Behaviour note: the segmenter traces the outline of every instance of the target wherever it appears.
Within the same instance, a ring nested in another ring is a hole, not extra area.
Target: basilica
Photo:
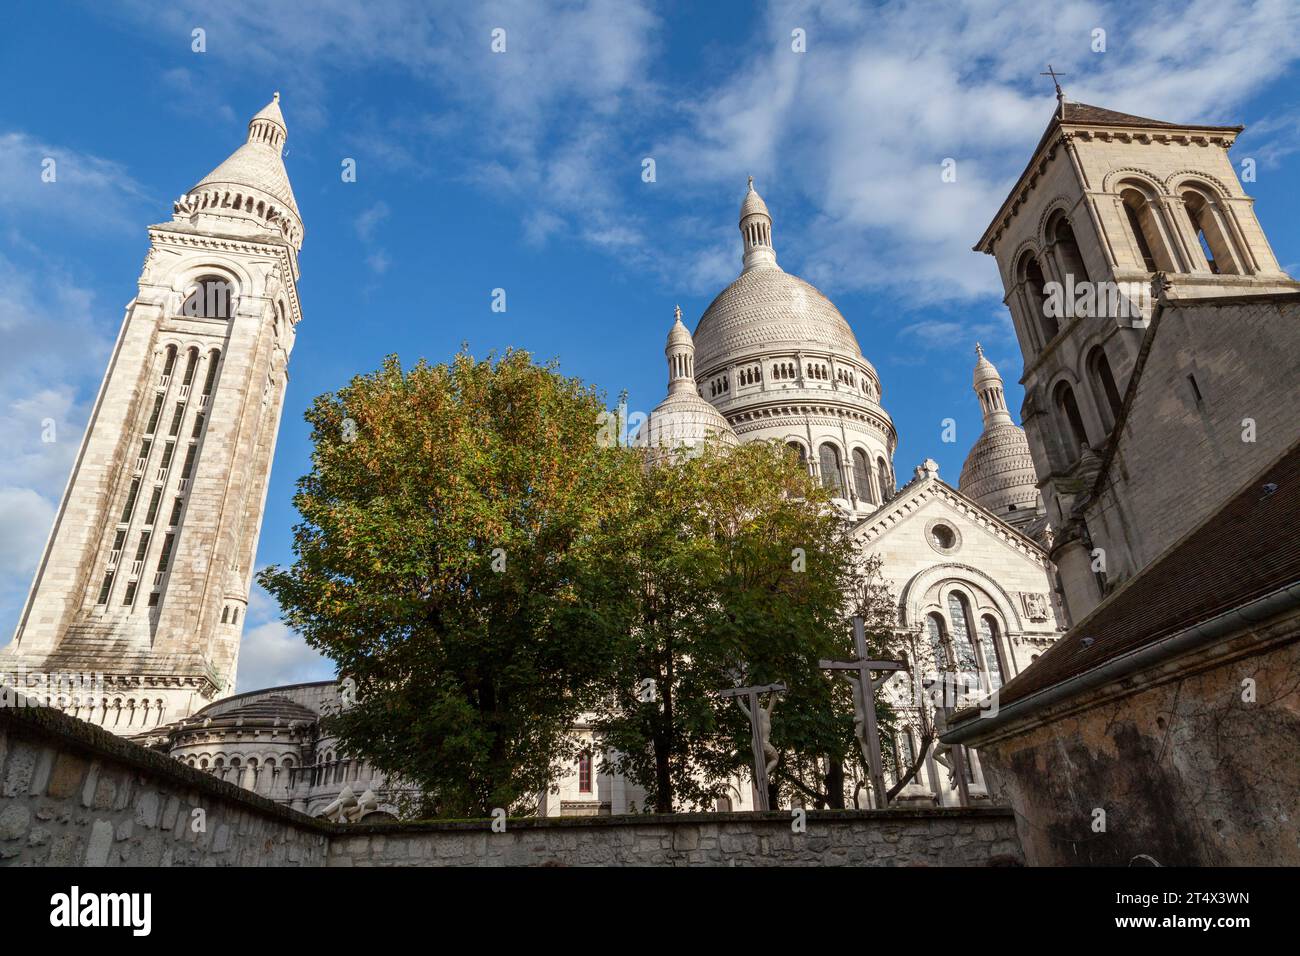
[[[1231,164],[1199,177],[1169,169],[1184,194],[1177,209],[1201,225],[1171,230],[1146,172],[1106,173],[1142,163],[1132,144],[1162,133],[1219,143],[1228,134],[1146,120],[1062,101],[1049,133],[1069,110],[1079,130],[1070,143],[1095,145],[1088,189],[1101,191],[1089,229],[1101,222],[1110,237],[1105,247],[1085,243],[1078,208],[1053,197],[1070,192],[1027,169],[1031,199],[1014,198],[982,243],[999,257],[1026,363],[1025,431],[1007,405],[1002,374],[971,340],[971,392],[985,423],[954,484],[930,458],[896,471],[897,431],[888,410],[888,388],[839,309],[814,286],[780,267],[773,217],[751,179],[738,211],[738,274],[690,327],[679,309],[666,334],[667,394],[644,424],[639,440],[647,446],[772,440],[787,444],[831,493],[865,558],[878,555],[897,606],[897,627],[992,693],[1025,673],[1064,633],[1171,538],[1137,541],[1124,537],[1121,506],[1097,501],[1098,516],[1084,524],[1078,491],[1113,450],[1112,429],[1124,417],[1126,377],[1142,358],[1140,330],[1083,323],[1055,328],[1041,306],[1050,278],[1103,272],[1103,255],[1121,255],[1121,276],[1150,282],[1166,258],[1206,263],[1194,236],[1221,245],[1214,276],[1236,266],[1239,292],[1294,291],[1269,252],[1248,205],[1234,193],[1204,192],[1233,179]],[[104,674],[103,691],[48,703],[302,812],[352,820],[399,813],[402,789],[341,749],[319,722],[340,705],[339,685],[326,681],[231,695],[289,362],[300,320],[298,256],[306,233],[281,155],[288,132],[277,95],[250,123],[246,142],[175,202],[171,222],[150,226],[148,254],[13,642],[0,656],[0,672]],[[546,815],[618,814],[644,808],[644,794],[584,756],[542,802]],[[966,752],[963,781],[936,759],[900,795],[911,805],[941,806],[989,796],[977,747]],[[919,755],[921,717],[899,700],[900,726],[888,749],[904,767]],[[1111,541],[1110,577],[1088,571],[1090,533]],[[750,781],[738,778],[718,809],[753,807]],[[1206,267],[1193,278],[1208,296],[1222,289]],[[1212,154],[1199,145],[1179,155],[1187,167]]]

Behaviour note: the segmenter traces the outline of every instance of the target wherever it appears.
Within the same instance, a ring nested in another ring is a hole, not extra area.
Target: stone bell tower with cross
[[[174,203],[172,221],[149,227],[150,248],[113,352],[13,642],[0,657],[4,680],[30,696],[123,735],[135,734],[187,715],[233,690],[259,530],[287,380],[287,365],[301,313],[297,291],[303,226],[281,155],[287,133],[278,95],[249,122],[246,143]]]
[[[1063,74],[1049,68],[1058,104],[1021,176],[974,249],[995,256],[1024,361],[1022,418],[1050,525],[1058,533],[1051,556],[1065,578],[1081,581],[1093,573],[1092,544],[1071,532],[1070,514],[1079,490],[1088,485],[1108,447],[1153,309],[1159,297],[1186,299],[1290,291],[1299,288],[1280,268],[1241,182],[1254,180],[1252,162],[1244,157],[1240,176],[1228,151],[1244,127],[1172,123],[1072,101],[1058,81]]]

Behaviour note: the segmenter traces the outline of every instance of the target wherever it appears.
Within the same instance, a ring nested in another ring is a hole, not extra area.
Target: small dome
[[[724,446],[733,447],[738,444],[738,439],[725,417],[697,393],[680,391],[669,395],[651,412],[647,420],[638,431],[636,445],[650,449],[652,459],[674,449],[684,448],[688,450],[702,447],[706,442],[715,441]]]
[[[984,355],[981,344],[976,343],[977,361],[973,374],[973,386],[977,393],[981,391],[984,386],[995,381],[1000,387],[1002,380],[997,368]]]
[[[286,127],[278,102],[278,92],[271,102],[254,116],[249,124],[249,139],[188,192],[193,193],[201,192],[204,187],[217,184],[253,188],[277,200],[300,219],[300,213],[281,154]],[[263,133],[268,129],[267,124],[279,126],[279,132],[268,137]]]
[[[666,345],[666,350],[671,350],[675,348],[689,346],[693,343],[690,332],[682,321],[680,307],[676,308],[676,320],[670,330]]]
[[[772,218],[763,199],[754,188],[752,175],[748,182],[748,190],[744,198],[740,212],[740,219],[743,220],[747,217],[754,214],[760,214]]]

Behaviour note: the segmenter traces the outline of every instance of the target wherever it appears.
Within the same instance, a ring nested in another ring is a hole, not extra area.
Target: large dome
[[[714,299],[698,323],[694,336],[697,368],[706,373],[734,353],[774,349],[825,350],[861,360],[862,353],[850,326],[830,300],[811,284],[796,276],[787,273],[775,265],[755,267],[743,273]]]

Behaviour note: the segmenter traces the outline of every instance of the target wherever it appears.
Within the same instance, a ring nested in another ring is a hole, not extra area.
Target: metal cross
[[[1038,75],[1046,75],[1052,78],[1058,99],[1063,97],[1063,90],[1059,83],[1058,77],[1069,75],[1065,73],[1057,73],[1049,63],[1047,72],[1042,72]]]
[[[858,737],[865,752],[878,809],[884,809],[888,807],[874,701],[875,684],[872,677],[872,671],[894,672],[908,669],[905,661],[869,659],[865,639],[865,626],[861,616],[855,616],[853,620],[854,640],[857,659],[852,661],[819,660],[821,669],[833,670],[856,671],[856,677],[851,673],[844,676],[858,680],[859,693],[855,694],[855,715],[866,739]]]
[[[767,760],[765,752],[768,746],[768,735],[770,731],[770,714],[775,701],[770,704],[767,712],[760,709],[759,695],[765,693],[784,693],[788,687],[782,683],[766,685],[739,687],[715,691],[718,696],[725,698],[737,698],[737,702],[749,718],[751,729],[756,809],[762,811],[769,811]],[[741,699],[747,696],[749,703],[747,708]]]

